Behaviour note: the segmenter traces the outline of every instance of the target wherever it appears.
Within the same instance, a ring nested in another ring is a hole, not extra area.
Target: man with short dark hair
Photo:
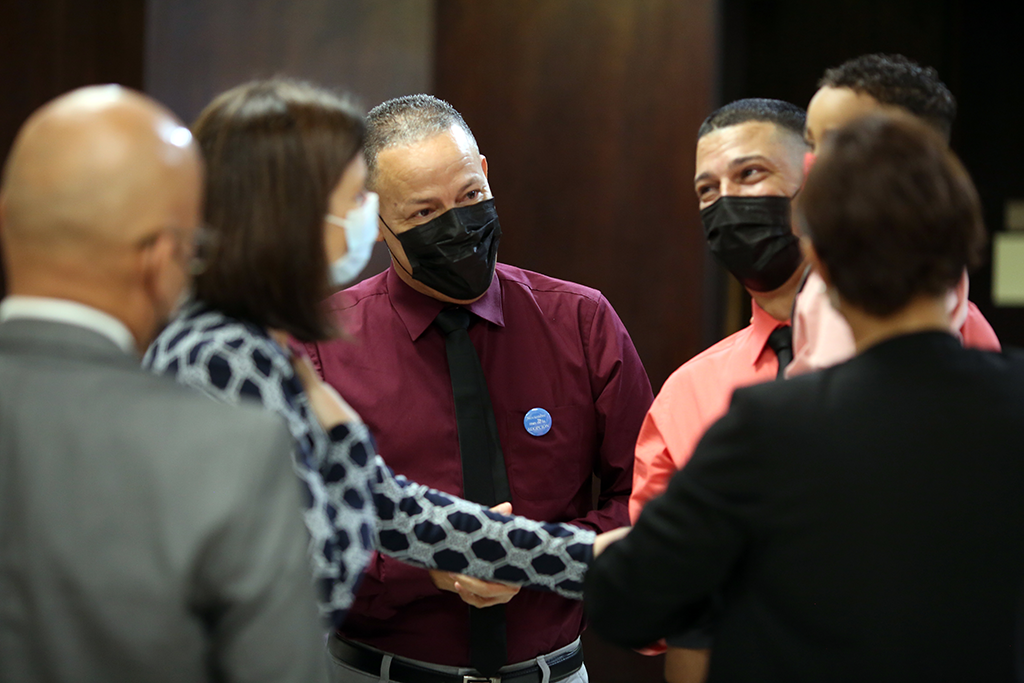
[[[862,115],[883,107],[891,107],[904,110],[926,121],[949,141],[957,110],[955,98],[933,68],[922,66],[900,54],[867,54],[849,60],[838,66],[827,70],[817,84],[819,89],[808,108],[808,116],[816,100],[822,106],[827,98],[830,105],[841,109],[849,116]],[[817,122],[808,120],[808,142],[813,147],[821,142],[822,135],[830,129],[836,127],[834,122],[818,127]],[[852,104],[852,100],[861,100],[862,110]]]
[[[923,67],[901,55],[868,54],[850,60],[825,72],[808,107],[806,138],[813,151],[829,134],[857,118],[875,112],[906,113],[916,116],[936,130],[948,142],[956,111],[955,99],[933,68]],[[817,273],[810,273],[795,300],[793,320],[793,361],[787,369],[787,376],[793,376],[832,365],[851,357],[854,352],[853,339],[847,324],[830,303],[822,280]],[[967,347],[998,351],[1000,344],[996,334],[975,304],[968,299],[969,277],[966,270],[948,296],[953,329]]]
[[[607,300],[598,291],[495,262],[501,231],[483,157],[466,122],[451,105],[425,94],[385,102],[369,112],[366,151],[369,187],[380,195],[380,234],[392,254],[392,267],[331,299],[351,339],[307,346],[325,381],[337,387],[378,436],[381,453],[396,471],[420,482],[489,505],[511,502],[513,512],[539,520],[569,522],[603,532],[626,524],[635,437],[652,397],[648,380],[628,334]],[[421,570],[379,556],[369,569],[344,628],[330,639],[336,681],[389,681],[396,667],[422,672],[424,681],[461,683],[498,675],[523,683],[586,682],[579,642],[584,623],[581,604],[550,594],[492,584],[486,595],[467,590],[461,575]],[[593,501],[592,480],[599,478],[599,501]],[[482,546],[473,550],[488,558],[494,550]]]
[[[806,111],[785,101],[761,98],[746,98],[727,104],[714,111],[702,122],[697,134],[698,142],[707,135],[717,130],[754,121],[772,123],[782,129],[793,132],[802,131],[806,124]]]
[[[645,419],[637,444],[630,518],[635,521],[646,503],[663,492],[670,477],[688,461],[700,437],[727,409],[730,396],[736,388],[777,378],[791,356],[788,319],[805,262],[790,224],[790,199],[803,183],[803,162],[807,147],[803,139],[805,111],[780,100],[750,99],[735,101],[712,113],[698,130],[695,187],[708,244],[714,256],[752,295],[752,323],[689,360],[667,379]],[[666,677],[673,683],[703,680],[709,638],[701,632],[668,640],[671,648],[666,659]]]
[[[96,86],[66,94],[34,113],[21,129],[5,165],[0,195],[0,230],[9,288],[0,312],[0,681],[124,681],[177,683],[181,681],[318,681],[325,676],[298,489],[289,465],[291,438],[283,424],[258,409],[226,406],[139,368],[139,357],[175,309],[189,280],[202,201],[202,161],[190,134],[170,112],[144,96],[116,86]]]
[[[627,538],[610,546],[588,569],[585,598],[593,627],[611,641],[633,647],[688,626],[712,595],[722,595],[708,680],[742,682],[896,681],[909,682],[1012,681],[1021,616],[1018,611],[1024,562],[1024,447],[1020,438],[1020,416],[1024,409],[1024,357],[966,350],[952,335],[944,296],[966,266],[976,264],[985,236],[978,196],[965,170],[938,134],[911,117],[876,114],[851,123],[829,139],[801,194],[796,220],[809,239],[808,254],[825,279],[856,340],[858,355],[849,361],[806,376],[736,390],[728,413],[707,432],[687,466],[674,476],[664,496],[650,502]]]

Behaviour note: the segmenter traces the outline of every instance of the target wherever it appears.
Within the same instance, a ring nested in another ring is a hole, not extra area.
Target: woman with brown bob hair
[[[421,567],[469,574],[485,581],[461,577],[459,589],[484,599],[496,574],[578,599],[595,535],[592,531],[560,524],[544,524],[499,513],[395,476],[376,453],[366,426],[334,390],[320,381],[306,358],[296,358],[288,345],[289,337],[304,341],[323,340],[335,334],[322,302],[332,288],[354,278],[364,267],[377,232],[376,195],[364,191],[363,116],[344,99],[308,83],[277,79],[243,84],[218,96],[200,115],[193,128],[207,165],[205,218],[210,236],[201,247],[193,296],[148,350],[143,364],[226,402],[254,401],[284,417],[294,438],[293,465],[304,487],[313,573],[321,592],[321,611],[336,626],[342,622],[364,567],[375,549]],[[504,558],[492,561],[461,550],[486,537],[505,548]],[[552,575],[537,570],[534,565],[565,567]],[[557,562],[534,562],[543,555]]]
[[[244,85],[220,95],[200,115],[193,127],[207,166],[205,221],[215,228],[216,245],[194,283],[194,297],[232,317],[244,319],[266,328],[283,330],[301,341],[323,340],[335,336],[331,319],[321,302],[329,289],[324,214],[342,217],[353,202],[363,201],[365,170],[361,154],[366,131],[362,115],[347,100],[305,84],[281,80]]]

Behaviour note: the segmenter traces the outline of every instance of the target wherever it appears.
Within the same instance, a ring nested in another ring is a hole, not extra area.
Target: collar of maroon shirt
[[[388,270],[386,278],[388,296],[392,306],[405,326],[412,340],[416,341],[431,325],[439,312],[450,305],[416,291],[400,278],[392,265]],[[501,327],[505,326],[503,310],[501,285],[497,269],[489,287],[482,297],[465,307],[476,316]]]

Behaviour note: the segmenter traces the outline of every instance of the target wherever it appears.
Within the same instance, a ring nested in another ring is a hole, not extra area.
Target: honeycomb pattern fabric
[[[593,531],[565,524],[544,523],[492,512],[485,507],[395,476],[376,452],[367,428],[361,423],[338,426],[326,433],[316,419],[287,354],[261,327],[230,318],[199,303],[191,303],[171,322],[149,349],[142,363],[154,372],[167,374],[226,403],[253,400],[285,418],[294,440],[293,468],[305,491],[305,522],[310,534],[310,561],[320,592],[322,614],[339,626],[351,604],[362,573],[374,549],[410,564],[550,590],[573,599],[581,599],[583,575],[592,556]]]

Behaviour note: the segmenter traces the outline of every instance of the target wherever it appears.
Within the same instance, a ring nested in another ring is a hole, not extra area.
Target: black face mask
[[[414,279],[446,296],[456,300],[470,300],[481,296],[489,287],[493,277],[501,231],[493,199],[488,199],[473,205],[453,208],[428,222],[397,235],[385,224],[402,246],[412,269],[411,275]]]
[[[752,197],[724,196],[701,211],[701,218],[710,250],[719,262],[737,278],[744,287],[757,292],[767,292],[779,288],[795,273],[803,259],[798,240],[792,232],[790,221],[790,198],[785,196],[758,196]]]

